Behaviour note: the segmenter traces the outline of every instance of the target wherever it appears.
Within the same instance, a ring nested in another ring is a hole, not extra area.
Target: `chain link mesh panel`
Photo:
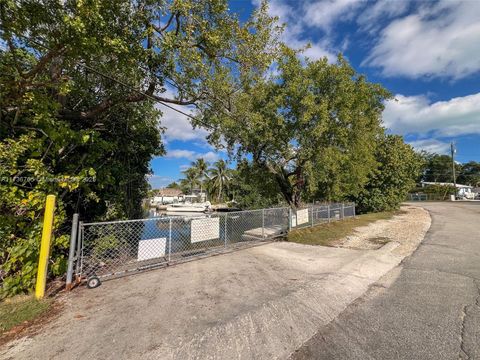
[[[329,213],[328,206],[322,205],[316,206],[318,205],[314,205],[313,207],[312,205],[312,220],[314,225],[325,223],[329,223]]]
[[[82,236],[81,273],[90,275],[104,276],[138,269],[147,268],[153,264],[164,263],[168,261],[167,255],[170,226],[169,219],[143,219],[138,220],[98,223],[82,224],[81,231]]]
[[[180,262],[191,258],[203,256],[230,247],[240,246],[252,241],[262,241],[286,235],[289,228],[302,228],[350,217],[355,215],[355,204],[331,204],[329,205],[311,205],[295,211],[285,207],[225,213],[203,214],[196,216],[183,216],[80,224],[80,237],[81,251],[76,275],[107,277],[143,270],[164,265],[170,262]]]
[[[236,243],[253,240],[261,240],[274,238],[286,234],[288,227],[288,218],[289,208],[273,208],[269,209],[263,209],[228,213],[227,218],[226,225],[227,243]]]

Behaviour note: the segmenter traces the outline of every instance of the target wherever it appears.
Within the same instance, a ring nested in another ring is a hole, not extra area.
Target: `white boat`
[[[174,212],[174,213],[183,212],[195,213],[200,212],[204,212],[210,209],[211,205],[211,204],[208,200],[207,202],[197,203],[188,203],[190,202],[182,203],[177,203],[169,205],[166,210],[168,214],[169,213]]]

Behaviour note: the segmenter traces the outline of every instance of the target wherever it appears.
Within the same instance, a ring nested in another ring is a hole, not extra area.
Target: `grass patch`
[[[45,313],[49,308],[52,302],[51,300],[38,300],[31,296],[22,295],[6,299],[0,302],[0,336],[7,332],[16,326],[31,321]]]
[[[308,228],[293,230],[287,235],[287,241],[296,243],[312,245],[333,246],[341,239],[351,234],[356,227],[367,225],[378,220],[384,220],[389,219],[395,215],[405,213],[402,211],[389,211],[385,212],[372,213],[359,215],[354,218],[350,218],[345,220],[327,223]]]

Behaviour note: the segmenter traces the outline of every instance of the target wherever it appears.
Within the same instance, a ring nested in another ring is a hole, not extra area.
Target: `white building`
[[[474,199],[475,198],[476,194],[473,190],[473,186],[468,185],[456,184],[457,193],[457,197],[470,199]],[[433,186],[451,186],[451,187],[455,186],[454,183],[442,182],[425,182],[421,182],[422,187]]]
[[[184,196],[181,190],[178,189],[168,188],[157,189],[155,195],[151,200],[150,202],[152,206],[163,205],[181,202],[184,200]]]

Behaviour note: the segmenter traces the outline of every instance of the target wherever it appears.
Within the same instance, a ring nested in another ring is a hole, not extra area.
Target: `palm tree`
[[[219,160],[213,164],[213,168],[209,169],[210,178],[209,178],[211,187],[213,191],[217,193],[217,202],[221,200],[223,195],[223,191],[227,188],[229,183],[231,179],[230,174],[230,170],[227,166],[227,163],[223,160]]]
[[[193,193],[194,188],[199,182],[199,175],[197,169],[196,169],[192,167],[187,169],[182,173],[185,175],[185,179],[181,180],[190,187],[190,192]]]
[[[204,192],[203,191],[203,187],[205,179],[208,175],[208,165],[204,159],[203,158],[199,158],[194,162],[191,163],[191,167],[195,169],[197,172],[199,178],[200,188],[200,193]]]

